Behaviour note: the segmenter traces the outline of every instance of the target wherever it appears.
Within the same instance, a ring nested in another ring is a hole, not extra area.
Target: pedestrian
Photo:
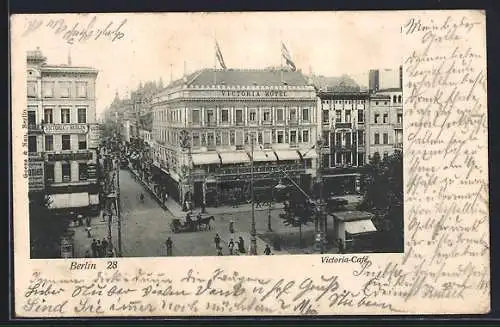
[[[246,251],[243,238],[240,235],[238,243],[238,249],[240,253],[246,253]]]
[[[222,248],[220,247],[218,247],[217,250],[217,255],[219,256],[223,256]]]
[[[267,243],[264,251],[265,256],[266,255],[271,255],[271,250],[268,244]]]
[[[229,225],[229,230],[232,235],[234,232],[234,221],[232,220],[230,220]]]
[[[83,216],[81,215],[77,215],[78,224],[79,226],[83,226]]]
[[[97,243],[95,239],[94,238],[91,244],[92,255],[94,258],[97,257]]]
[[[338,241],[339,252],[340,254],[344,254],[345,250],[344,242],[343,242],[342,238],[339,238]]]
[[[87,227],[90,227],[91,225],[91,219],[88,215],[86,218],[86,223]]]
[[[220,247],[220,237],[218,233],[216,233],[216,235],[214,239],[214,241],[217,249],[218,248]]]
[[[103,250],[103,256],[106,256],[108,252],[108,243],[106,239],[104,237],[102,241],[101,242],[101,243]]]
[[[87,233],[87,237],[90,238],[92,238],[91,229],[93,229],[89,226],[87,226],[86,229]]]
[[[97,257],[102,257],[102,245],[100,240],[97,240],[96,248],[97,250]]]
[[[170,237],[168,237],[166,241],[167,255],[168,256],[172,256],[172,249],[173,243]]]
[[[228,248],[229,248],[230,255],[233,255],[234,253],[234,245],[235,247],[233,239],[231,238],[228,244]]]

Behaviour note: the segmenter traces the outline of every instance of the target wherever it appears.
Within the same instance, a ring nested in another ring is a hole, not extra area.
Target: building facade
[[[95,210],[99,204],[99,187],[97,182],[96,169],[97,156],[96,151],[98,147],[100,130],[96,120],[95,93],[95,84],[98,73],[94,68],[65,65],[48,65],[41,51],[38,49],[27,53],[27,105],[28,151],[31,172],[29,177],[30,191],[35,192],[45,192],[50,196],[51,204],[50,209],[74,209],[78,211]]]
[[[319,90],[318,94],[322,120],[318,123],[322,130],[322,141],[321,160],[322,178],[324,182],[324,193],[335,195],[341,195],[347,193],[360,193],[360,172],[359,168],[364,166],[366,162],[366,122],[365,118],[369,108],[369,92],[346,92],[324,91]]]
[[[152,100],[153,121],[152,138],[154,149],[154,173],[169,195],[183,204],[188,198],[193,201],[194,206],[223,204],[249,200],[250,162],[253,157],[256,196],[271,192],[284,173],[299,181],[301,176],[313,177],[315,173],[317,153],[314,148],[318,136],[316,97],[315,89],[301,72],[270,70],[225,70],[203,69],[172,83]]]
[[[393,153],[396,150],[402,151],[403,141],[403,108],[402,89],[398,88],[394,88],[379,91],[370,95],[370,103],[367,118],[367,125],[368,129],[367,136],[367,152],[368,158],[378,153],[382,158]]]

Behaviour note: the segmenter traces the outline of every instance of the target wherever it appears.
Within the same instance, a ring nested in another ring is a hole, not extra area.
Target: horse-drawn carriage
[[[211,223],[210,225],[211,220],[215,220],[215,217],[213,215],[199,214],[195,216],[192,214],[188,214],[184,220],[176,218],[172,220],[170,225],[172,232],[176,233],[183,232],[192,232],[205,230],[211,230]]]

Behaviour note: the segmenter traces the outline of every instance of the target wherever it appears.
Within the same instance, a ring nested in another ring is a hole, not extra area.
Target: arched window
[[[398,97],[398,103],[401,103],[402,101],[402,97],[400,94]]]
[[[396,103],[396,100],[397,98],[395,94],[393,97],[393,103]]]

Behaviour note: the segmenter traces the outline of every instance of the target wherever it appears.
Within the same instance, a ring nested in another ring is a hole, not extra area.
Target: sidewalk
[[[171,198],[167,198],[164,205],[158,196],[153,192],[153,187],[143,180],[136,171],[129,167],[130,172],[135,175],[137,179],[156,200],[160,206],[164,209],[169,211],[175,218],[183,218],[186,216],[186,212],[182,210],[181,205]],[[251,212],[252,203],[248,203],[244,204],[239,204],[233,207],[231,206],[207,207],[206,210],[206,214],[216,215],[238,213],[247,212]],[[279,210],[283,209],[283,203],[275,203],[272,207],[272,211]],[[269,210],[269,207],[266,205],[259,206],[255,205],[255,211]],[[194,211],[198,212],[202,209],[196,208]]]
[[[74,254],[75,258],[84,258],[87,250],[92,255],[91,247],[92,239],[99,240],[107,239],[108,235],[108,221],[102,221],[102,211],[99,216],[91,217],[91,236],[89,239],[88,237],[85,224],[82,226],[73,226],[69,228],[75,232],[74,237]],[[115,225],[117,221],[117,217],[113,215],[112,226],[112,241],[115,248],[116,248],[117,236],[116,226]]]

